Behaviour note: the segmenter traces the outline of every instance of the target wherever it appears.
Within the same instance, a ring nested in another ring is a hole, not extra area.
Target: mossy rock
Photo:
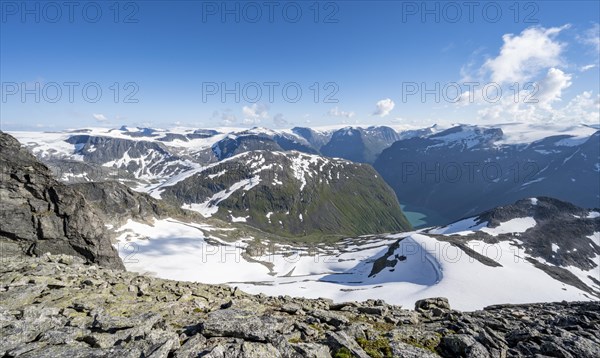
[[[386,338],[368,339],[362,338],[358,338],[357,342],[370,357],[375,358],[392,358],[393,356],[392,349],[389,342]]]

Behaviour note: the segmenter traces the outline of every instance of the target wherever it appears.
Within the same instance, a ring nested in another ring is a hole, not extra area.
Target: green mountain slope
[[[335,237],[403,231],[411,228],[401,209],[393,192],[371,166],[295,152],[252,151],[238,155],[201,170],[171,186],[162,188],[161,197],[184,208],[199,211],[206,217],[213,216],[232,222],[241,222],[267,232],[287,237],[304,238],[330,236]]]

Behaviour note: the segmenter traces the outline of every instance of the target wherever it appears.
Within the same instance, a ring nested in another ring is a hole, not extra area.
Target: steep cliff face
[[[106,232],[105,226],[99,217],[89,206],[83,196],[72,188],[59,182],[53,178],[48,168],[22,147],[16,139],[6,133],[0,132],[0,168],[2,172],[0,180],[0,197],[2,204],[0,208],[0,241],[3,247],[3,255],[25,253],[38,255],[48,252],[58,254],[62,253],[77,256],[106,267],[122,269],[123,265]]]

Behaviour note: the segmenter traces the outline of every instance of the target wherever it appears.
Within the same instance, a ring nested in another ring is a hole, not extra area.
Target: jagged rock
[[[240,358],[251,358],[255,357],[274,358],[278,358],[283,357],[278,350],[270,344],[266,343],[249,342],[247,341],[242,344]]]
[[[171,332],[171,334],[162,334],[156,331],[156,334],[160,335],[158,336],[164,338],[156,343],[152,344],[145,355],[146,357],[151,358],[167,358],[171,350],[175,350],[179,345],[179,343],[176,335]]]
[[[70,186],[83,195],[86,200],[103,219],[112,225],[117,227],[124,224],[130,219],[140,222],[152,223],[155,219],[172,218],[186,220],[199,219],[200,215],[194,212],[185,210],[156,199],[147,194],[137,192],[125,185],[117,182],[106,181],[104,182],[92,182],[72,184]]]
[[[364,313],[370,314],[374,315],[385,316],[388,314],[388,308],[385,306],[375,307],[363,306],[359,306],[358,309],[359,312]]]
[[[329,311],[318,309],[311,312],[309,314],[321,321],[329,324],[336,327],[342,325],[346,324],[349,322],[347,318],[341,314],[337,313],[338,312]]]
[[[299,305],[292,303],[288,303],[281,306],[281,311],[286,312],[292,314],[299,314],[303,313],[302,309]]]
[[[344,348],[350,351],[353,356],[359,358],[370,358],[370,356],[360,347],[356,341],[343,332],[327,332],[327,339],[331,346],[335,349],[339,349]]]
[[[275,335],[283,333],[292,323],[281,319],[268,316],[257,316],[255,312],[249,311],[243,311],[236,309],[225,309],[210,313],[207,319],[202,325],[202,334],[209,337],[233,337],[256,341],[264,342]]]
[[[38,337],[38,341],[41,342],[52,345],[58,345],[62,344],[69,345],[74,344],[78,340],[82,338],[89,331],[76,327],[66,326],[64,327],[59,327],[55,329],[51,329],[43,333]]]
[[[201,357],[216,358],[229,358],[238,357],[241,352],[241,346],[243,341],[239,339],[213,338],[208,341],[208,348],[200,354]]]
[[[489,354],[485,348],[471,336],[463,334],[453,334],[443,337],[438,348],[441,354],[445,357],[461,357],[484,358],[489,357]]]
[[[200,334],[197,334],[187,340],[175,353],[175,358],[196,358],[206,345],[207,339]]]
[[[450,306],[447,298],[443,297],[438,297],[434,298],[430,298],[419,300],[415,302],[415,311],[427,311],[432,310],[435,308],[449,310]]]
[[[0,229],[0,242],[10,242],[17,244],[22,253],[41,255],[47,252],[77,256],[107,267],[124,269],[123,264],[105,232],[104,224],[95,212],[89,208],[83,196],[68,186],[56,181],[49,169],[20,145],[18,141],[8,134],[0,132],[0,167],[2,171],[0,178],[0,196],[2,200],[0,211],[2,222]],[[6,255],[2,249],[1,256]]]
[[[406,343],[402,342],[392,342],[391,346],[394,357],[403,358],[435,358],[440,356],[432,352],[422,348],[416,347]]]
[[[92,325],[93,328],[108,332],[125,329],[126,328],[134,328],[138,329],[143,333],[148,332],[157,322],[161,320],[161,315],[154,313],[146,313],[135,317],[113,316],[108,315],[102,309],[99,312],[95,314],[94,321]]]
[[[27,358],[58,358],[56,357],[65,358],[97,358],[114,357],[133,358],[138,358],[141,356],[141,352],[136,349],[114,348],[103,350],[105,349],[95,349],[82,346],[71,346],[59,345],[57,346],[46,346],[29,352],[18,357]]]
[[[560,346],[557,344],[553,342],[543,342],[540,347],[541,351],[542,354],[555,357],[564,358],[573,358],[573,356]]]
[[[375,301],[339,305],[325,299],[312,299],[250,295],[226,286],[171,281],[84,264],[83,260],[72,259],[59,255],[45,255],[39,258],[25,257],[7,257],[0,268],[0,356],[5,357],[178,357],[323,357],[351,355],[366,358],[371,356],[418,357],[433,357],[439,354],[445,357],[518,357],[533,356],[600,357],[600,302],[569,302],[517,305],[497,305],[473,313],[448,310],[447,301],[434,298],[418,305],[430,310],[439,309],[446,312],[433,320],[415,311],[404,310]],[[184,295],[201,298],[205,305],[200,310],[193,299],[179,300]],[[382,317],[379,310],[357,309],[361,307],[387,307],[387,314]],[[299,306],[307,314],[294,314]],[[282,310],[282,306],[295,309]]]
[[[299,353],[301,357],[312,358],[332,358],[328,347],[324,345],[313,343],[298,343],[296,344],[292,344],[292,347]]]

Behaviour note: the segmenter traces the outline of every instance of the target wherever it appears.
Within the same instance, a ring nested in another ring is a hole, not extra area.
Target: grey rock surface
[[[83,196],[68,186],[55,180],[48,168],[21,146],[18,141],[8,134],[0,132],[0,197],[2,204],[0,208],[0,241],[2,256],[26,253],[40,255],[46,252],[58,254],[62,253],[80,257],[103,266],[124,269],[122,263],[105,232],[106,228],[100,217],[90,208]]]
[[[90,265],[78,257],[45,254],[41,257],[15,256],[4,258],[0,270],[0,357],[291,357],[531,357],[535,356],[600,357],[600,302],[568,302],[516,305],[497,305],[473,312],[460,312],[452,309],[446,298],[433,298],[417,303],[418,311],[412,311],[377,300],[340,304],[324,299],[308,299],[280,296],[250,295],[228,286],[171,281]],[[442,310],[441,315],[431,315],[433,310]]]

